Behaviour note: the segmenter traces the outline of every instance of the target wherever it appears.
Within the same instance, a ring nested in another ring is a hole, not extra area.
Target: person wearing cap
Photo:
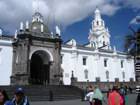
[[[12,101],[14,105],[30,105],[28,100],[27,96],[24,95],[24,91],[23,88],[17,88],[15,92],[15,93],[14,97]]]

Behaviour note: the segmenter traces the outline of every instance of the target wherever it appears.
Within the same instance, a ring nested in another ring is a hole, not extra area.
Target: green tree
[[[125,51],[128,51],[129,54],[133,56],[135,56],[135,57],[140,55],[140,30],[139,28],[136,32],[134,31],[133,30],[133,34],[130,34],[125,37]]]

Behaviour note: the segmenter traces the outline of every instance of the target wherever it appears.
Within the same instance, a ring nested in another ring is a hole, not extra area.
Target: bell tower
[[[103,19],[101,18],[101,14],[99,9],[97,7],[94,13],[94,20],[92,22],[92,26],[89,32],[89,36],[88,38],[90,43],[93,47],[97,49],[97,48],[101,48],[108,49],[110,48],[110,35],[108,30],[109,29],[105,27],[105,23]]]

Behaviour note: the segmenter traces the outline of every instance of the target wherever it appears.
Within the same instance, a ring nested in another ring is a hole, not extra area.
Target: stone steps
[[[34,85],[32,86],[0,86],[0,89],[5,89],[10,97],[11,99],[13,96],[14,92],[17,87],[21,87],[24,88],[25,93],[31,101],[46,101],[50,100],[50,91],[54,92],[53,93],[53,100],[64,100],[79,99],[81,98],[81,92],[83,91],[78,88],[73,86],[56,85],[40,86]]]

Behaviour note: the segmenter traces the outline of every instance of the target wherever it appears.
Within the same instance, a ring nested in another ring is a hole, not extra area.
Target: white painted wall
[[[77,49],[73,50],[72,48],[64,47],[62,47],[62,51],[61,53],[63,56],[63,60],[62,67],[64,71],[63,75],[65,76],[63,78],[65,86],[66,85],[70,85],[71,81],[70,79],[71,77],[72,69],[74,72],[74,76],[77,77],[78,81],[81,82],[85,82],[88,80],[91,82],[95,82],[96,78],[96,77],[100,77],[101,82],[107,82],[106,73],[107,69],[109,72],[109,80],[110,82],[114,82],[116,77],[120,79],[118,80],[122,82],[123,80],[126,81],[126,82],[130,81],[130,78],[132,78],[135,80],[134,66],[134,62],[133,58],[129,59],[127,59],[127,55],[124,55],[120,54],[114,55],[114,53],[101,52],[97,52],[97,53],[94,51]],[[89,72],[88,79],[85,79],[84,72],[84,71],[86,68]],[[83,57],[87,57],[87,64],[88,65],[84,66],[82,61]],[[106,67],[104,67],[104,59],[107,59],[107,62],[108,66]],[[123,66],[123,68],[121,68],[121,60],[123,60],[124,61]],[[125,73],[125,78],[123,79],[122,72],[124,71]]]
[[[10,85],[10,77],[12,73],[12,63],[13,49],[11,45],[11,41],[1,40],[0,38],[0,50],[1,48],[0,55],[0,85]]]

